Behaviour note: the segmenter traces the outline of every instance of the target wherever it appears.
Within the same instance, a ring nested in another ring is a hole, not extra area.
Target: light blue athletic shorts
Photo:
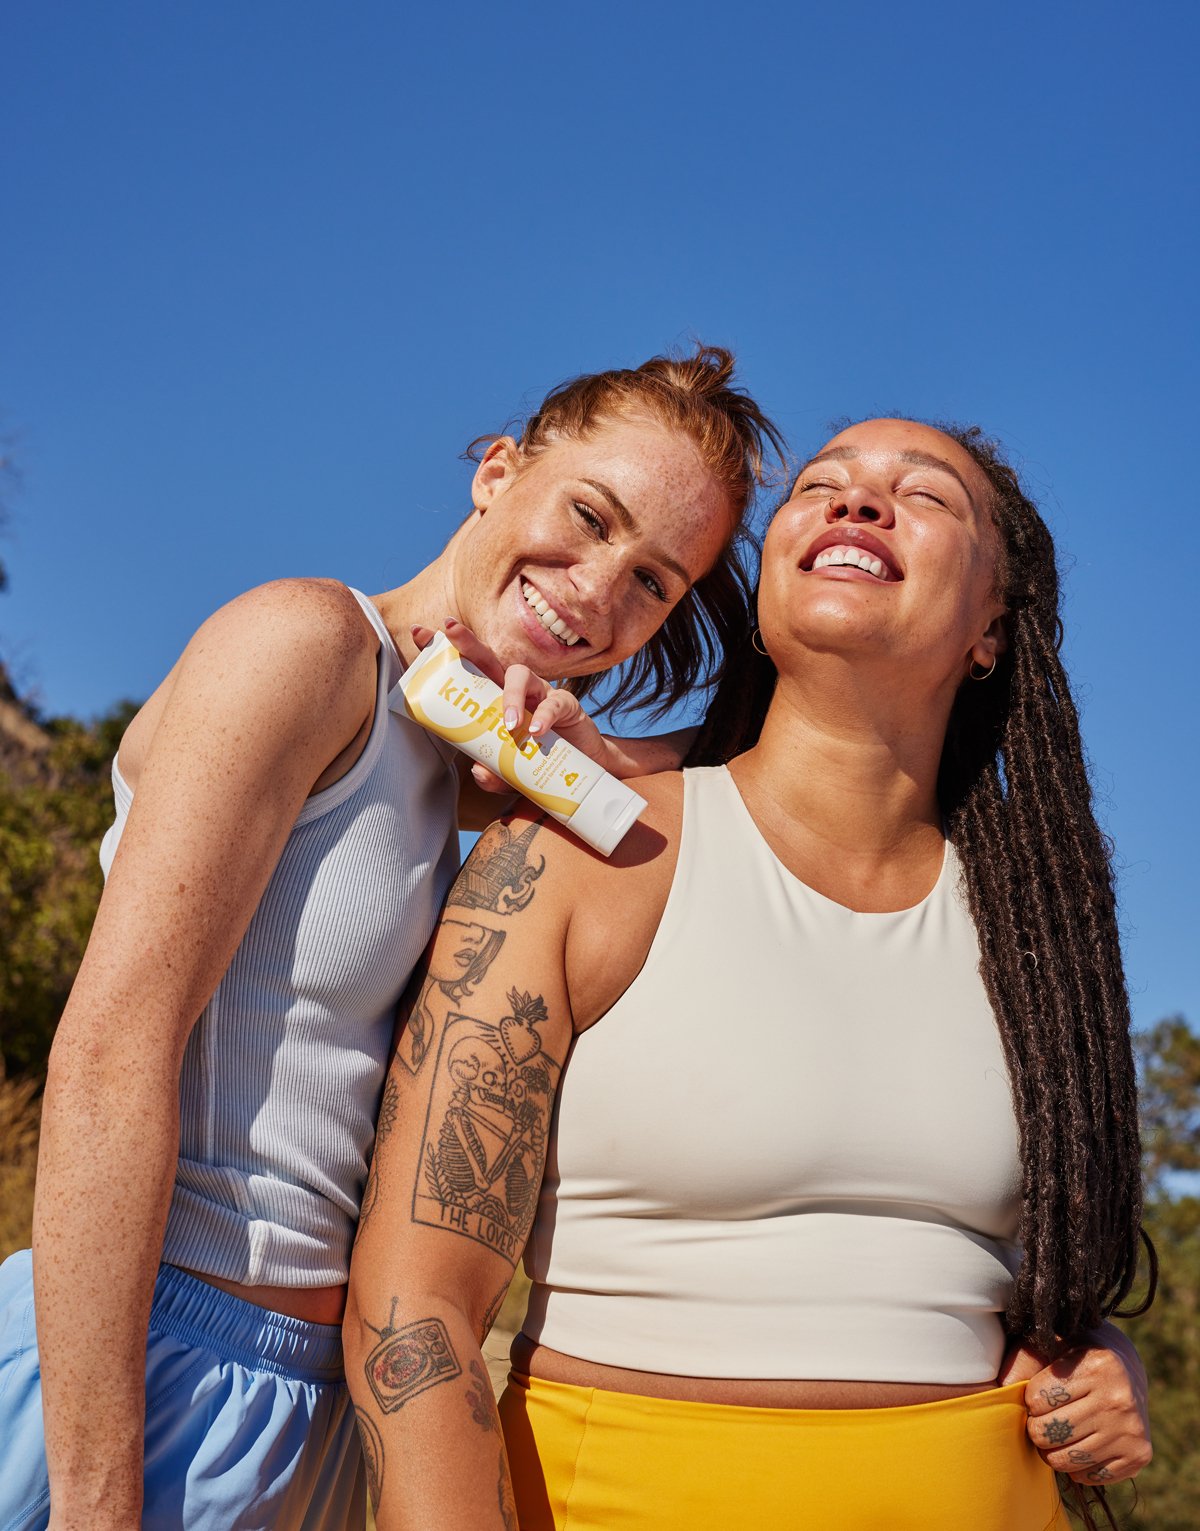
[[[312,1324],[258,1308],[170,1266],[160,1268],[148,1330],[144,1529],[160,1531],[361,1531],[365,1523],[365,1478],[352,1408],[343,1377],[339,1328]],[[49,1495],[42,1424],[40,1370],[35,1332],[30,1251],[21,1251],[0,1265],[0,1531],[31,1531],[48,1525]]]

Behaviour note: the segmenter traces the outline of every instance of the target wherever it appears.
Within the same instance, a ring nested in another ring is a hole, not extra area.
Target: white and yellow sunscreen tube
[[[602,855],[609,856],[647,806],[645,800],[552,730],[536,738],[517,738],[503,724],[503,694],[497,685],[463,658],[444,633],[439,633],[403,676],[399,686],[411,718],[499,776]]]

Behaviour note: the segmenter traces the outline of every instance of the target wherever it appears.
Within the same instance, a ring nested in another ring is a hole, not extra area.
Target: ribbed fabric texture
[[[396,684],[404,668],[377,610],[356,590],[355,595],[381,639],[375,719],[364,753],[344,779],[306,801],[239,948],[189,1039],[182,1067],[180,1156],[162,1257],[172,1264],[247,1284],[321,1286],[345,1280],[399,997],[428,939],[458,861],[456,830],[457,778],[448,748],[406,718]],[[100,850],[107,874],[133,797],[113,762],[117,817]]]

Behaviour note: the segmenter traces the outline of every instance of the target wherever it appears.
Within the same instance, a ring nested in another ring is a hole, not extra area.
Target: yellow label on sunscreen
[[[498,774],[538,806],[566,822],[604,771],[570,744],[551,733],[541,739],[515,737],[503,724],[503,696],[493,681],[465,662],[446,636],[440,633],[401,680],[400,685],[411,718]]]

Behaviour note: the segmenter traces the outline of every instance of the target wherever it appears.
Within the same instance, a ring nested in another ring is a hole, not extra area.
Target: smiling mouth
[[[522,578],[520,582],[521,593],[530,610],[548,633],[564,647],[570,647],[582,641],[582,635],[577,632],[564,621],[532,584]]]
[[[811,565],[813,571],[828,567],[851,567],[856,568],[883,582],[890,581],[893,577],[886,564],[879,558],[860,548],[839,544],[825,549],[816,556]]]

